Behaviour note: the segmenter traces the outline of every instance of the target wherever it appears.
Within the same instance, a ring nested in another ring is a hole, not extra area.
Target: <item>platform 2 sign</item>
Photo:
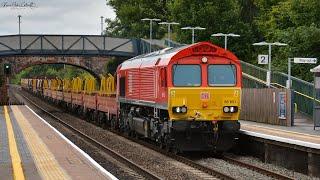
[[[268,64],[269,60],[269,56],[267,55],[258,55],[258,64]]]
[[[279,105],[278,109],[279,111],[279,119],[286,119],[287,105],[286,92],[279,92],[279,97],[278,95],[279,99],[278,98]]]

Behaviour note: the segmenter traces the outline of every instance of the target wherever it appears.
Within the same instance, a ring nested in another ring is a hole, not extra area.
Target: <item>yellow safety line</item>
[[[296,132],[295,131],[291,131],[280,129],[273,128],[262,126],[256,125],[246,124],[242,124],[242,126],[247,126],[251,127],[250,126],[264,129],[277,131],[281,131],[287,133],[295,134],[305,136],[316,138],[320,138],[320,134],[319,136],[315,135],[308,134]]]
[[[40,174],[43,179],[71,179],[64,170],[59,164],[52,153],[45,144],[36,132],[17,106],[12,106],[13,111],[15,116],[22,131],[29,149],[32,154],[36,166]]]
[[[22,165],[21,159],[19,154],[16,142],[13,129],[8,111],[8,110],[7,106],[4,106],[5,119],[6,121],[8,134],[9,148],[11,159],[13,170],[13,176],[15,180],[23,180],[25,179],[23,170]]]

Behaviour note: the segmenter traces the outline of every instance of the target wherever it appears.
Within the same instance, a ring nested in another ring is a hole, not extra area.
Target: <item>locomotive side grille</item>
[[[128,91],[128,97],[132,97],[139,98],[139,90],[140,86],[139,79],[139,69],[133,69],[129,71],[128,72],[128,88],[127,93]]]
[[[153,100],[155,97],[155,77],[154,68],[145,68],[140,70],[140,98],[144,100]]]

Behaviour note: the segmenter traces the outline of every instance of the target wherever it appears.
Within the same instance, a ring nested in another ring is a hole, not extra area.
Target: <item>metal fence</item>
[[[151,52],[150,49],[150,43],[147,41],[143,39],[140,39],[139,42],[138,47],[139,51],[139,55],[141,54],[145,54],[155,51],[160,50],[166,47],[167,46],[161,46],[156,44],[152,44],[151,48],[152,50]]]
[[[299,111],[307,115],[312,116],[313,114],[313,93],[314,85],[311,83],[300,79],[295,77],[291,77],[292,83],[292,88],[294,91],[294,103],[296,104]],[[245,87],[258,88],[262,88],[266,87],[265,84],[267,70],[253,65],[245,62],[241,61],[242,69],[244,76],[243,86]],[[271,83],[273,87],[285,88],[286,86],[286,80],[288,79],[288,75],[284,73],[274,71],[273,73],[272,71],[272,81]],[[320,102],[319,98],[317,100]]]
[[[267,87],[265,82],[255,78],[252,76],[248,74],[244,73],[243,72],[242,87],[245,88],[265,88]]]

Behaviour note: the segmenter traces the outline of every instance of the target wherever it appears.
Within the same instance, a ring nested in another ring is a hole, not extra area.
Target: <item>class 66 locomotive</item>
[[[115,76],[111,75],[101,76],[100,83],[100,91],[96,87],[96,80],[92,77],[88,77],[84,80],[78,77],[71,80],[65,79],[21,79],[21,86],[26,89],[68,109],[76,113],[87,116],[91,120],[95,120],[100,126],[106,126],[130,135],[151,140],[167,150],[175,152],[196,151],[211,151],[220,153],[228,150],[234,146],[240,126],[238,121],[241,108],[241,92],[242,76],[240,62],[234,54],[208,42],[202,42],[175,48],[171,48],[135,57],[125,61],[118,66]]]
[[[130,59],[122,63],[117,70],[117,99],[119,111],[118,126],[121,131],[153,140],[163,147],[176,152],[191,151],[208,151],[223,152],[228,150],[234,146],[240,126],[238,121],[241,108],[241,93],[242,75],[240,62],[236,56],[230,52],[208,42],[202,42],[181,47],[166,49]]]

